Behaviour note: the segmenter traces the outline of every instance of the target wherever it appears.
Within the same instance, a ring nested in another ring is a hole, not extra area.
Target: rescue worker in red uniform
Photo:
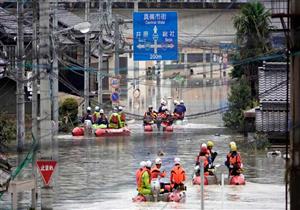
[[[210,154],[207,148],[207,146],[204,142],[201,146],[200,151],[197,157],[196,158],[196,166],[199,166],[197,171],[195,172],[196,174],[196,176],[200,176],[200,160],[203,159],[204,173],[209,173],[209,162]]]
[[[180,160],[180,158],[175,158],[174,161],[174,166],[171,171],[170,180],[171,186],[173,191],[174,190],[185,190],[184,182],[186,179],[186,174],[184,169],[181,165]]]
[[[237,176],[241,174],[243,169],[243,165],[240,153],[237,151],[237,147],[235,143],[232,143],[230,146],[230,151],[227,155],[226,159],[225,164],[228,168],[229,170],[229,174],[233,176]]]

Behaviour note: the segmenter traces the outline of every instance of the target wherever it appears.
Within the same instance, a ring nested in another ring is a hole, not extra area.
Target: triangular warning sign
[[[43,179],[45,185],[48,186],[54,171],[56,166],[57,162],[53,160],[37,160],[37,162],[36,162],[40,173]]]

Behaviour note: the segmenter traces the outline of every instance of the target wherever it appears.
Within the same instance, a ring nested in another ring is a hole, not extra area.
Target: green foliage
[[[227,126],[231,128],[240,130],[243,128],[244,120],[243,111],[252,106],[251,94],[251,90],[244,77],[242,77],[239,81],[231,86],[231,91],[229,95],[228,102],[229,100],[229,107],[228,111],[224,114],[223,119],[225,126]]]
[[[77,119],[78,111],[78,102],[73,98],[66,98],[63,102],[59,109],[60,116],[60,120],[61,122],[59,126],[60,131],[66,131],[64,132],[70,131],[68,130],[72,128],[77,124],[78,118]]]
[[[12,140],[16,138],[16,123],[12,120],[8,118],[5,114],[0,112],[0,147],[2,143],[3,144],[7,143]]]
[[[242,7],[240,13],[234,17],[233,22],[235,27],[237,31],[236,35],[237,43],[240,47],[240,52],[241,58],[247,58],[255,56],[259,54],[264,53],[269,51],[271,47],[270,37],[271,21],[271,15],[269,11],[265,9],[264,5],[257,1],[248,3]]]

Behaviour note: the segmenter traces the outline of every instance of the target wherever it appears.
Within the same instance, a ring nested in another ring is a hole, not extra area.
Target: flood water
[[[224,164],[229,142],[238,139],[243,139],[237,134],[233,134],[222,126],[221,114],[213,116],[190,120],[186,126],[176,127],[173,133],[162,133],[158,132],[144,133],[140,122],[136,121],[128,125],[132,131],[131,135],[126,137],[88,138],[73,137],[69,135],[62,135],[58,136],[54,157],[59,164],[53,180],[55,194],[53,207],[58,210],[123,209],[201,209],[200,186],[191,186],[191,179],[193,171],[194,159],[199,150],[201,143],[213,140],[215,144],[215,150],[219,153],[214,164]],[[265,151],[257,151],[254,147],[246,146],[240,149],[245,168],[246,186],[231,186],[225,185],[223,189],[220,185],[205,186],[204,199],[205,209],[265,209],[280,210],[285,209],[285,186],[284,182],[285,160],[279,157],[267,158]],[[135,183],[135,171],[139,166],[139,162],[143,160],[154,160],[159,154],[163,162],[163,167],[169,172],[173,165],[173,157],[180,157],[187,174],[187,197],[185,203],[167,203],[163,202],[153,203],[133,203],[132,198],[137,194]],[[188,108],[193,113],[220,107],[220,105],[226,103],[226,95],[223,86],[201,89],[186,89],[190,94],[182,94]],[[24,193],[19,202],[20,209],[26,209],[29,205],[29,194]],[[9,209],[9,195],[5,194],[0,209]],[[184,97],[192,94],[198,97],[199,102],[195,102],[193,97]],[[228,173],[225,169],[221,166],[218,173]],[[40,195],[38,200],[40,205]]]

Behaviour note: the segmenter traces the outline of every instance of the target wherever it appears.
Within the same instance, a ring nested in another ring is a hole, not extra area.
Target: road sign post
[[[46,186],[49,186],[50,182],[56,166],[57,164],[57,162],[53,160],[37,160],[36,165],[37,163],[38,168],[44,182],[45,187]]]
[[[133,12],[133,23],[134,45],[134,61],[157,60],[178,60],[178,39],[177,16],[177,12]]]

